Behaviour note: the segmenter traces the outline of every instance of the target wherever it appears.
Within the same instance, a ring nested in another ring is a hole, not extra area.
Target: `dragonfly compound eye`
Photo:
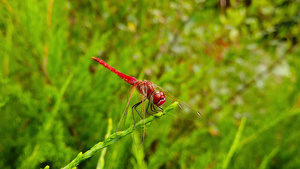
[[[155,92],[157,93],[153,94],[152,99],[152,101],[155,105],[160,106],[165,103],[166,99],[165,100],[165,96],[163,92]]]

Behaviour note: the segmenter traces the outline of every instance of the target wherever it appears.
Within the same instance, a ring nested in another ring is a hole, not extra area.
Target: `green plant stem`
[[[105,163],[104,158],[106,153],[107,147],[105,148],[103,148],[101,152],[101,154],[98,161],[97,168],[95,169],[103,169],[104,167],[104,161]],[[105,138],[108,138],[111,133],[112,127],[112,120],[110,117],[108,120],[108,124],[107,135],[106,133]]]
[[[169,106],[162,112],[157,113],[149,117],[144,120],[142,120],[135,124],[135,126],[133,125],[127,129],[123,131],[120,131],[111,135],[108,137],[102,142],[100,142],[95,145],[89,150],[84,153],[80,152],[75,159],[71,161],[68,165],[67,165],[62,169],[70,169],[77,166],[78,164],[86,159],[91,157],[93,154],[102,149],[112,144],[116,141],[128,135],[134,131],[140,129],[144,128],[146,125],[150,125],[151,122],[156,119],[168,113],[172,110],[178,106],[178,102],[175,102]]]
[[[279,146],[276,147],[271,151],[272,152],[268,154],[263,160],[260,166],[259,165],[259,169],[264,169],[268,168],[267,166],[269,162],[270,164],[270,162],[276,155],[279,151]]]
[[[227,169],[233,155],[238,146],[241,137],[245,126],[246,120],[246,119],[247,118],[243,117],[237,133],[236,134],[234,141],[223,163],[223,167],[221,168],[226,169]]]

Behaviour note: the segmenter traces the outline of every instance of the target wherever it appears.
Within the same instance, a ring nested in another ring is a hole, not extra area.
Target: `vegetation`
[[[93,152],[90,158],[82,160],[77,168],[242,168],[285,168],[290,169],[299,167],[300,137],[300,46],[300,4],[299,0],[251,1],[216,0],[176,1],[137,1],[133,0],[117,1],[75,1],[59,0],[39,1],[35,0],[19,1],[0,0],[0,136],[0,168],[8,169],[17,168],[61,168],[66,166],[82,152],[88,152],[104,141],[117,135],[116,129],[127,102],[130,86],[114,74],[92,60],[92,56],[101,58],[120,71],[140,79],[147,79],[164,88],[174,95],[201,111],[201,118],[187,117],[195,113],[190,111],[186,112],[176,108],[163,117],[149,116],[153,123],[146,126],[146,135],[143,144],[139,147],[142,137],[135,131],[120,140],[116,139],[108,148]],[[129,109],[126,125],[122,130],[132,131],[131,109]],[[131,106],[140,99],[137,93],[131,102]],[[168,106],[174,106],[171,101],[165,105],[165,111]]]

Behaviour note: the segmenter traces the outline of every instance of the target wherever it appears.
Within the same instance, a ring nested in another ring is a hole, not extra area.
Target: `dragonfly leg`
[[[159,113],[157,112],[163,111],[163,108],[159,107],[160,106],[155,106],[152,102],[151,104],[151,108],[150,106],[151,111],[156,112],[154,113]],[[155,108],[158,107],[159,109],[159,110]]]
[[[151,104],[149,99],[149,102],[148,102],[146,111],[149,115],[150,113],[148,112],[149,108],[150,104]]]
[[[160,110],[161,111],[165,110],[163,108],[158,106],[158,107]]]
[[[152,109],[153,103],[149,100],[147,107],[146,112],[147,113],[150,115],[153,115],[153,113],[151,113],[147,110],[149,110],[149,106],[151,111],[152,111]]]
[[[135,124],[134,111],[133,113],[134,109],[142,120],[143,118],[139,112],[138,113],[137,107],[142,103],[147,100],[145,99],[137,103],[133,106],[132,107],[132,111],[134,123],[135,126]]]

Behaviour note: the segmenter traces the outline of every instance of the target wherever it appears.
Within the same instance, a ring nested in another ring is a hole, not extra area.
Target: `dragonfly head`
[[[152,96],[152,103],[153,103],[158,106],[160,106],[165,103],[166,100],[165,97],[164,93],[162,91],[159,91],[155,92]]]

